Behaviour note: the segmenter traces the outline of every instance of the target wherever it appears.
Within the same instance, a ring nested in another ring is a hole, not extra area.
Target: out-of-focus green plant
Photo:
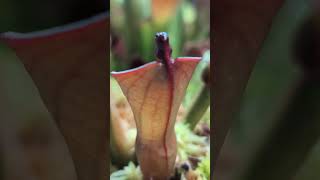
[[[198,83],[194,85],[194,88],[198,89],[197,93],[190,94],[193,98],[194,94],[198,94],[194,100],[193,99],[193,103],[186,107],[189,107],[188,110],[187,114],[185,118],[187,124],[189,124],[191,129],[193,130],[201,119],[202,119],[205,114],[211,114],[207,110],[210,104],[210,53],[208,50],[204,55],[202,59],[202,63],[201,72],[201,77],[197,78],[201,78],[203,85],[199,87],[199,79],[197,79]],[[208,123],[208,119],[207,117],[207,121]]]
[[[111,0],[111,13],[115,18],[111,18],[111,26],[112,36],[116,36],[121,42],[121,53],[119,54],[115,53],[114,61],[119,61],[120,66],[116,66],[114,70],[121,70],[130,68],[131,64],[134,64],[136,61],[149,62],[155,58],[153,53],[155,48],[153,36],[156,32],[163,31],[167,31],[171,37],[175,37],[171,42],[173,50],[173,57],[177,57],[177,55],[181,55],[184,50],[185,43],[189,41],[199,41],[208,39],[209,35],[209,30],[204,33],[198,29],[198,24],[200,16],[195,3],[185,0],[170,0],[165,2],[157,0],[134,0],[130,1],[116,0]],[[205,23],[203,27],[209,27],[209,23]],[[209,28],[200,28],[204,30]]]
[[[210,65],[210,51],[208,50],[204,52],[201,62],[200,62],[195,70],[186,92],[185,99],[184,97],[183,104],[186,108],[187,107],[191,106],[194,100],[194,95],[200,92],[201,88],[202,87],[198,85],[201,84],[202,74],[203,70],[209,65]]]
[[[304,21],[296,33],[296,37],[294,41],[293,51],[293,58],[298,65],[300,65],[301,73],[297,79],[295,85],[291,87],[289,95],[284,103],[284,105],[276,119],[270,128],[265,133],[260,144],[256,148],[255,152],[248,161],[248,165],[241,178],[247,180],[259,178],[260,179],[292,179],[315,144],[319,141],[320,135],[320,112],[319,114],[320,106],[319,102],[320,100],[320,62],[319,57],[320,31],[319,20],[320,14],[316,13]],[[301,121],[306,117],[308,121]]]

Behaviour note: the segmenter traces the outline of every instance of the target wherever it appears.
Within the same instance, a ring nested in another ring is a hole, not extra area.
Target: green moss
[[[177,139],[178,151],[177,153],[181,161],[186,160],[187,160],[189,156],[200,157],[208,151],[208,146],[206,142],[206,137],[202,137],[197,135],[193,133],[187,125],[183,123],[177,123],[175,126],[176,133]]]
[[[110,177],[111,180],[142,180],[142,174],[139,166],[135,166],[134,163],[130,162],[129,162],[128,166],[124,167],[124,169],[113,172]]]
[[[204,157],[198,165],[197,169],[196,170],[199,174],[203,180],[209,180],[210,178],[210,152],[208,155]]]

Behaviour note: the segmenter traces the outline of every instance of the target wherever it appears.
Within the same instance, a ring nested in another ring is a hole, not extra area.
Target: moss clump
[[[210,152],[208,155],[204,157],[198,165],[198,168],[197,166],[196,170],[199,174],[203,180],[209,180],[210,178]]]
[[[180,122],[176,124],[175,128],[177,137],[178,151],[178,156],[180,161],[184,161],[188,159],[188,157],[192,156],[193,157],[198,157],[205,156],[207,153],[207,147],[208,145],[206,141],[206,137],[199,136],[193,133],[188,126],[189,125]]]
[[[115,180],[140,180],[144,179],[141,177],[143,177],[139,166],[135,166],[134,163],[130,162],[129,162],[128,166],[125,167],[121,170],[116,171],[111,174],[110,179]]]

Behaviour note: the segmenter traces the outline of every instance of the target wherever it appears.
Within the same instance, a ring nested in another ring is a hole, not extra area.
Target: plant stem
[[[320,38],[319,34],[320,30],[316,20],[320,17],[318,13],[305,22],[297,35],[294,52],[296,56],[295,59],[303,71],[301,80],[290,97],[289,102],[281,115],[279,119],[269,132],[265,134],[264,141],[258,147],[254,155],[248,164],[242,175],[240,180],[253,180],[257,179],[262,180],[273,180],[292,179],[295,175],[316,143],[317,143],[320,137],[320,77],[320,69],[319,52]]]
[[[141,41],[140,27],[139,22],[141,22],[141,11],[140,13],[138,9],[139,5],[138,2],[134,1],[124,1],[125,19],[128,28],[125,29],[127,43],[126,43],[128,46],[128,53],[131,55],[138,55],[140,56],[142,51],[140,48],[140,39]],[[129,59],[128,59],[129,61],[131,60]]]
[[[210,104],[210,88],[206,85],[204,85],[201,90],[199,94],[190,108],[186,116],[186,123],[190,125],[190,129],[194,129],[201,118],[204,114],[208,108]]]
[[[291,97],[291,101],[285,111],[283,115],[268,134],[266,136],[262,144],[258,147],[254,156],[250,161],[243,174],[240,179],[249,180],[258,179],[262,180],[273,179],[291,179],[297,171],[314,145],[316,144],[320,136],[320,120],[319,122],[320,115],[319,111],[320,93],[320,83],[309,80],[302,80]]]

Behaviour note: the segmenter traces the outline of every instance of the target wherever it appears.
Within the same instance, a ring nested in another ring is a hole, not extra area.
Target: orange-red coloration
[[[186,89],[195,68],[201,58],[195,57],[178,58],[169,65],[169,69],[162,62],[152,62],[138,68],[121,72],[113,72],[112,75],[117,80],[131,107],[135,118],[138,134],[137,133],[136,148],[137,156],[142,170],[145,177],[152,177],[155,179],[167,178],[172,172],[176,156],[176,142],[174,129],[175,119]]]

